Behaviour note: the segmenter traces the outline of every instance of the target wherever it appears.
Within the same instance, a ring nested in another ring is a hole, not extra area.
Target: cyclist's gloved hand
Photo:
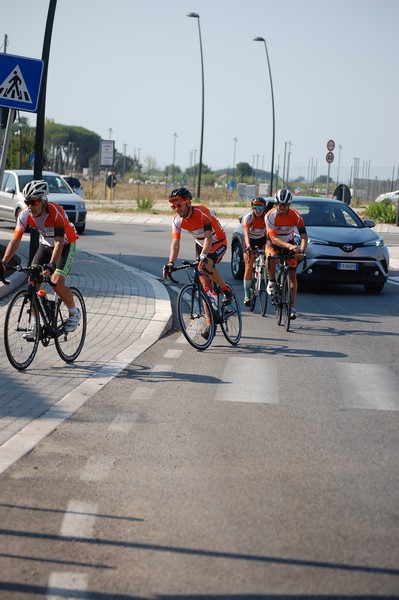
[[[174,264],[173,262],[167,262],[163,267],[163,276],[166,280],[168,278],[173,268]]]
[[[245,250],[246,254],[249,256],[251,256],[252,250],[252,249],[249,245]]]
[[[52,275],[55,272],[56,268],[56,264],[54,263],[43,264],[43,271],[44,273],[47,269]]]

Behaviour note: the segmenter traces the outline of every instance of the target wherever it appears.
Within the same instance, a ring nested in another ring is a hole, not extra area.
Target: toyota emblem
[[[346,252],[351,252],[353,250],[353,246],[350,244],[344,244],[343,246],[343,250]]]

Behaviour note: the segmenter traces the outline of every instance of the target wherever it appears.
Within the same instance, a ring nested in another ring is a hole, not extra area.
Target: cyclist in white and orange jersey
[[[201,279],[204,287],[212,288],[212,281],[218,284],[224,295],[224,300],[226,304],[231,302],[232,296],[230,288],[221,275],[216,267],[226,252],[227,248],[226,233],[216,216],[204,205],[196,206],[191,205],[192,193],[186,188],[182,187],[172,190],[169,200],[172,208],[176,213],[172,223],[172,238],[169,255],[169,262],[163,266],[163,276],[167,278],[179,254],[181,233],[184,229],[194,236],[196,243],[195,248],[200,270],[202,272]]]
[[[280,189],[275,193],[276,207],[270,210],[265,217],[268,238],[267,255],[276,256],[281,248],[292,251],[295,255],[288,261],[290,277],[291,296],[292,300],[291,319],[295,319],[297,315],[295,307],[297,288],[296,268],[299,260],[302,260],[307,246],[308,238],[305,225],[302,216],[294,209],[290,207],[292,199],[292,195],[290,191],[286,189]],[[276,260],[268,260],[268,274],[269,282],[267,288],[267,292],[272,295],[275,289],[275,274]],[[295,244],[294,237],[295,228],[297,229],[301,239],[300,248]]]
[[[265,221],[266,199],[260,196],[254,198],[251,204],[252,208],[250,212],[246,213],[242,219],[244,248],[244,257],[245,269],[243,278],[244,298],[244,305],[250,305],[250,299],[249,293],[252,276],[253,265],[256,248],[264,249],[266,242],[266,226]]]
[[[16,253],[23,235],[28,226],[39,232],[39,246],[32,260],[32,265],[41,265],[43,269],[43,275],[50,278],[56,293],[66,305],[69,311],[69,316],[64,326],[64,331],[71,332],[78,327],[81,315],[79,309],[75,306],[72,292],[65,284],[65,279],[70,271],[73,262],[75,250],[75,244],[78,236],[74,226],[69,221],[67,216],[62,207],[55,203],[47,201],[47,197],[49,193],[48,183],[43,180],[33,180],[24,187],[22,193],[25,198],[26,208],[20,212],[14,232],[14,236],[10,241],[3,256],[2,261],[4,267]],[[32,322],[33,329],[23,334],[26,339],[35,339],[35,318]]]

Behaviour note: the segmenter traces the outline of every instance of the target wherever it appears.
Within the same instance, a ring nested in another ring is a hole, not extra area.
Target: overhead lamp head
[[[188,14],[187,13],[187,17],[198,18],[200,18],[200,15],[197,13],[192,12]]]
[[[256,37],[255,36],[254,41],[261,41],[265,42],[265,39],[262,37],[258,37],[260,36]]]

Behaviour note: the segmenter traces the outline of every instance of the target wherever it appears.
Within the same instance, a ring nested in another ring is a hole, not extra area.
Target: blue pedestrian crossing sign
[[[38,103],[44,66],[44,62],[41,60],[6,54],[0,54],[0,107],[7,107],[21,111],[36,112]]]

